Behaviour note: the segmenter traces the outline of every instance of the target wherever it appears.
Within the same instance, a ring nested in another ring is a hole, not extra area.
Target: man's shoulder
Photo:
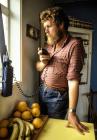
[[[84,52],[85,52],[83,44],[83,42],[82,38],[78,37],[71,37],[69,43],[68,42],[68,47],[70,52],[74,50],[74,49],[81,50]]]
[[[82,44],[83,42],[82,38],[80,37],[71,37],[70,42],[76,44]]]
[[[86,55],[83,43],[83,39],[80,37],[72,37],[70,43],[71,41],[70,50],[74,50],[74,48],[77,49],[85,58]]]

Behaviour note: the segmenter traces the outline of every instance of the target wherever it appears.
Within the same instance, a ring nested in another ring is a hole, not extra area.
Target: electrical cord
[[[20,93],[24,96],[28,98],[32,98],[36,95],[26,95],[23,91],[20,85],[16,79],[15,75],[15,73],[13,77],[17,87],[19,91],[19,93]]]

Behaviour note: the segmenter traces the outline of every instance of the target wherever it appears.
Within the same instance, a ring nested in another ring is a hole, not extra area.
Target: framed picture
[[[27,24],[26,27],[26,36],[30,37],[31,38],[36,40],[39,39],[40,35],[40,30],[29,24]]]

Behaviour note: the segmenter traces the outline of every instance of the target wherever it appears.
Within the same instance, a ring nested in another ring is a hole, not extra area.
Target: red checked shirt
[[[81,73],[80,73],[82,69],[84,60],[84,50],[82,44],[82,43],[79,39],[73,38],[69,36],[68,35],[67,39],[64,39],[63,46],[58,51],[54,52],[54,47],[50,46],[49,45],[47,49],[51,56],[51,59],[47,66],[44,69],[41,76],[42,81],[47,85],[52,87],[59,88],[64,88],[68,86],[67,83],[68,80],[76,79],[80,81],[81,75]]]

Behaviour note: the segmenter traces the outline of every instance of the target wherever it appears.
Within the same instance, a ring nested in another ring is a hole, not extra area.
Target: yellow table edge
[[[74,128],[70,128],[66,127],[67,121],[68,120],[53,119],[49,118],[42,130],[40,134],[39,135],[37,140],[95,140],[94,128],[94,124],[92,123],[81,122],[84,124],[87,126],[88,126],[89,129],[89,133],[85,133],[85,135],[83,135],[78,132]]]

